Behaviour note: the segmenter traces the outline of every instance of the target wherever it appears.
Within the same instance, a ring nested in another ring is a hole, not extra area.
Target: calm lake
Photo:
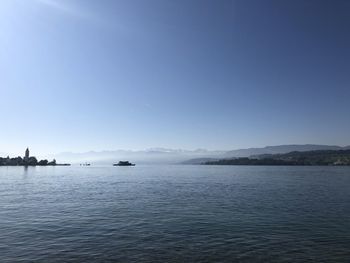
[[[165,166],[142,165],[133,167],[28,167],[0,167],[0,262],[284,262],[350,262],[350,167],[312,167],[212,166],[173,165]]]

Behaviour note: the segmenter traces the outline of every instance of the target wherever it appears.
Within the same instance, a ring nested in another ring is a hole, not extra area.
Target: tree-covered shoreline
[[[202,165],[268,165],[275,166],[282,165],[305,166],[328,166],[335,165],[350,166],[350,150],[320,150],[318,151],[296,152],[292,152],[285,154],[268,154],[248,157],[240,158],[223,159],[212,161],[203,162]]]
[[[36,157],[30,157],[27,159],[20,157],[10,158],[9,156],[5,158],[0,157],[0,166],[53,166],[57,165],[55,158],[54,160],[50,162],[47,159],[38,161]]]

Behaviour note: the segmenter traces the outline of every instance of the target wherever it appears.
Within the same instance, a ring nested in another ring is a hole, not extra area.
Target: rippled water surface
[[[0,262],[210,262],[350,262],[350,167],[259,167],[237,166],[173,166],[99,167],[39,167],[26,169],[22,167],[0,167]]]

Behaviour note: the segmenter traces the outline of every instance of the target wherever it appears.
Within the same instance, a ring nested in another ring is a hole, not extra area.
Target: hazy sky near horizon
[[[126,149],[142,149],[152,147],[185,148],[230,149],[270,145],[304,143],[350,145],[350,33],[350,1],[294,0],[256,0],[222,1],[212,0],[106,0],[102,1],[84,0],[0,0],[0,7],[0,153],[21,153],[27,145],[36,152],[45,153],[51,152]]]

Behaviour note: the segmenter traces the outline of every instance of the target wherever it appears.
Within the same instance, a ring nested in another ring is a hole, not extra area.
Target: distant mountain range
[[[323,145],[306,144],[304,145],[286,145],[272,146],[268,146],[261,148],[254,148],[242,149],[229,151],[225,154],[229,157],[248,157],[256,155],[267,154],[282,154],[291,152],[296,151],[302,152],[306,151],[329,150],[345,150],[350,149],[350,146],[342,147],[341,146]]]
[[[66,152],[53,155],[45,156],[46,158],[50,159],[54,158],[60,162],[77,163],[82,163],[87,162],[97,164],[110,164],[122,160],[128,160],[134,163],[141,164],[176,164],[180,163],[187,164],[197,164],[205,162],[228,158],[247,157],[252,157],[265,154],[282,154],[297,151],[301,152],[306,151],[329,150],[343,150],[350,149],[350,146],[345,147],[325,145],[304,144],[306,145],[290,145],[268,146],[261,148],[255,148],[241,149],[229,151],[210,151],[205,149],[189,150],[178,149],[158,148],[153,148],[137,151],[126,150],[106,151],[93,151],[81,153]]]
[[[216,161],[220,159],[224,159],[246,157],[250,157],[254,158],[262,155],[271,154],[269,155],[276,154],[284,154],[292,152],[303,152],[325,150],[346,150],[350,149],[350,146],[343,147],[339,146],[325,145],[303,144],[305,145],[288,145],[268,146],[260,148],[251,148],[234,150],[225,152],[225,154],[221,158],[210,156],[206,156],[209,158],[196,158],[184,161],[183,164],[200,164],[206,162]]]
[[[81,153],[65,152],[53,155],[46,156],[49,158],[54,158],[60,162],[79,163],[83,163],[87,162],[97,164],[109,164],[121,161],[127,160],[134,163],[141,164],[174,164],[190,159],[195,158],[199,158],[209,156],[217,156],[220,158],[225,155],[225,151],[208,151],[204,149],[198,149],[193,151],[180,149],[154,148],[149,149],[136,151],[128,150],[104,151],[93,151]]]

